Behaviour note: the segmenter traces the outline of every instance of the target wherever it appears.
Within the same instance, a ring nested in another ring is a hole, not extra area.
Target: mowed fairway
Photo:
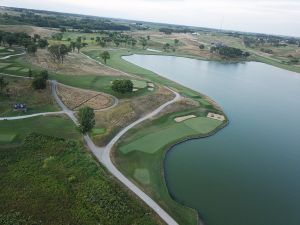
[[[143,136],[128,144],[124,145],[120,147],[120,151],[125,154],[134,151],[140,151],[151,154],[154,153],[166,145],[175,141],[183,138],[188,136],[206,134],[212,131],[220,125],[222,124],[222,122],[215,120],[203,117],[199,117],[184,121],[179,123],[173,122],[172,125],[168,126],[164,128],[160,128],[155,132],[151,131],[151,134],[147,133]]]
[[[80,138],[80,134],[76,129],[74,124],[68,118],[61,116],[40,116],[38,117],[30,118],[21,120],[5,121],[0,121],[0,145],[11,144],[18,144],[22,142],[26,136],[33,132],[41,134],[64,138],[72,139],[76,139]]]

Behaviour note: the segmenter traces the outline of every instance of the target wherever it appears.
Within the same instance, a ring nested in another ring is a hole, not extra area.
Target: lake
[[[217,102],[223,109],[230,121],[229,125],[212,137],[184,142],[172,148],[167,155],[165,162],[165,169],[166,179],[170,193],[180,202],[198,210],[206,225],[300,225],[300,74],[287,71],[269,65],[256,62],[251,62],[235,64],[226,64],[169,56],[133,55],[124,57],[124,59],[207,95]]]

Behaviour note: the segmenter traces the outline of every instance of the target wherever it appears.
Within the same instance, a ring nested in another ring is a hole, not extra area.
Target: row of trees
[[[28,12],[20,14],[14,14],[10,15],[6,13],[0,15],[5,24],[28,24],[41,27],[51,27],[55,28],[68,27],[74,29],[105,30],[130,30],[130,27],[122,24],[112,22],[111,20],[94,17],[74,17],[68,16],[64,14],[60,14],[56,16],[48,15],[41,15],[28,10]]]
[[[247,52],[245,52],[240,49],[223,45],[221,46],[215,46],[211,47],[210,51],[213,53],[216,53],[220,55],[221,56],[228,58],[235,58],[248,57],[251,55]]]
[[[24,47],[27,52],[31,54],[34,54],[37,50],[38,46],[40,48],[44,48],[48,46],[48,42],[46,39],[42,39],[39,35],[36,34],[32,37],[27,34],[23,32],[15,33],[8,32],[4,32],[0,31],[0,44],[6,46],[4,45],[8,45],[10,48],[12,45],[16,45]]]

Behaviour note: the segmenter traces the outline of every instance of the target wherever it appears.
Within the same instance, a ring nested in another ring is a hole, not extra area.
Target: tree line
[[[41,36],[36,34],[32,37],[27,34],[23,32],[16,33],[6,32],[0,31],[0,44],[6,46],[4,45],[8,45],[10,47],[13,45],[24,47],[27,52],[27,53],[34,54],[37,50],[38,46],[40,48],[44,48],[48,46],[48,42],[47,40],[40,37]]]
[[[223,45],[221,46],[212,46],[210,50],[212,54],[213,53],[216,53],[220,55],[221,56],[228,58],[235,58],[248,57],[250,56],[249,52],[242,51],[241,49],[236,48]]]
[[[27,24],[42,27],[50,27],[54,28],[67,27],[74,29],[79,29],[102,30],[130,30],[130,27],[128,26],[112,22],[110,20],[99,18],[94,17],[88,18],[90,17],[79,18],[71,17],[60,15],[55,16],[47,15],[40,15],[29,11],[18,15],[10,15],[6,13],[0,15],[1,20],[5,24]]]

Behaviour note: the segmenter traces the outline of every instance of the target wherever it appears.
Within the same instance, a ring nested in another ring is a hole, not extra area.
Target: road
[[[113,147],[120,138],[128,131],[137,125],[150,118],[155,116],[168,106],[176,101],[180,100],[181,96],[176,92],[168,88],[171,91],[175,94],[175,98],[165,103],[147,115],[139,119],[123,129],[104,147],[100,147],[96,146],[88,135],[84,135],[84,139],[88,147],[100,163],[102,163],[114,176],[139,197],[151,208],[169,225],[178,225],[178,223],[164,210],[152,199],[132,182],[121,173],[115,166],[111,160],[110,155]],[[65,114],[77,125],[79,124],[74,111],[67,108],[58,96],[56,91],[57,87],[57,81],[51,81],[51,91],[54,98],[62,111],[58,112],[48,112],[16,117],[8,117],[0,118],[0,120],[10,120],[23,119],[36,116],[58,114]]]

